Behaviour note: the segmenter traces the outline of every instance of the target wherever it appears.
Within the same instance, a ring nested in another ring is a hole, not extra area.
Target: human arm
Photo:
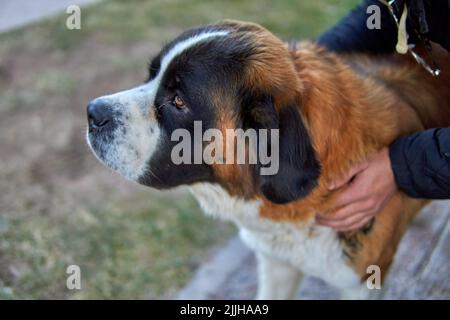
[[[398,188],[412,197],[434,199],[450,199],[450,128],[437,128],[398,138],[389,148],[385,148],[364,162],[351,169],[348,175],[330,185],[331,190],[343,188],[343,192],[337,198],[333,214],[317,217],[317,223],[331,227],[341,231],[355,230],[363,226],[374,217],[393,195]]]
[[[388,8],[380,2],[376,0],[364,0],[362,3],[345,16],[334,26],[319,36],[317,40],[317,43],[326,47],[332,51],[340,53],[359,52],[382,53],[389,53],[394,51],[395,46],[397,39],[397,28],[394,21],[390,15]],[[380,29],[371,29],[367,28],[367,19],[371,16],[367,12],[367,8],[373,5],[380,7]]]

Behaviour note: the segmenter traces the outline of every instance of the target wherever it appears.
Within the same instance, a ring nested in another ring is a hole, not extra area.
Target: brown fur
[[[273,93],[276,107],[281,109],[287,101],[295,101],[308,129],[322,169],[318,185],[307,197],[284,205],[275,204],[260,196],[263,203],[260,213],[263,217],[279,221],[300,222],[314,217],[318,212],[327,213],[333,208],[333,201],[340,191],[330,192],[326,187],[329,182],[344,175],[353,165],[364,160],[371,154],[393,142],[399,136],[429,128],[450,125],[450,55],[438,47],[434,49],[435,57],[442,70],[441,76],[434,78],[408,56],[398,56],[372,57],[365,55],[338,56],[312,43],[299,43],[296,49],[289,51],[288,47],[266,30],[256,25],[232,22],[225,24],[243,32],[251,31],[251,38],[260,50],[246,74],[247,84],[252,90],[260,88]],[[383,271],[387,270],[408,223],[427,201],[413,199],[398,191],[378,216],[371,231],[366,234],[362,232],[341,234],[352,265],[362,277],[366,274],[366,267],[371,264],[378,264]],[[218,170],[223,182],[231,178],[235,187],[241,185],[236,179],[250,181],[236,165]],[[228,187],[232,193],[242,192],[232,187]],[[226,127],[234,127],[230,122]]]

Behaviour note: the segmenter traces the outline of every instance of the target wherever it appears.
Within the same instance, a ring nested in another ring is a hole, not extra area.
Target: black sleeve
[[[386,53],[393,52],[397,41],[397,30],[395,22],[391,16],[388,8],[380,2],[376,0],[364,0],[358,7],[354,9],[336,25],[321,35],[317,40],[318,43],[335,52],[357,52]],[[366,12],[367,6],[376,5],[380,8],[381,18],[380,29],[368,29],[367,24],[367,19],[371,16]]]
[[[421,1],[415,1],[411,2],[409,13],[413,21],[417,21],[416,28],[428,39],[439,44],[448,51],[450,51],[450,0],[423,0]],[[423,15],[420,11],[420,3],[423,7]]]
[[[397,139],[390,147],[390,154],[391,164],[398,187],[411,197],[434,199],[450,199],[450,128],[431,129],[408,136]]]

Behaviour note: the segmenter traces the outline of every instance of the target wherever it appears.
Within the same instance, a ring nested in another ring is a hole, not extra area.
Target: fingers
[[[363,226],[364,221],[373,217],[377,211],[377,206],[374,206],[370,199],[369,200],[361,201],[352,203],[341,208],[334,213],[330,216],[323,217],[319,215],[316,218],[316,223],[330,227],[331,227],[340,231],[348,230],[359,227],[362,223]]]
[[[327,226],[337,230],[338,231],[346,231],[356,227],[360,225],[364,225],[363,222],[367,220],[367,221],[370,220],[371,216],[370,215],[369,217],[367,212],[360,212],[355,214],[355,213],[348,217],[344,219],[338,220],[330,220],[332,219],[325,220],[321,218],[317,218],[316,222],[321,225]]]
[[[356,175],[367,168],[368,166],[368,162],[364,162],[357,165],[353,166],[350,170],[345,176],[341,178],[331,182],[328,186],[329,189],[332,190],[339,188],[346,184]]]
[[[367,211],[368,208],[364,202],[354,202],[343,207],[331,214],[326,216],[323,216],[319,215],[318,218],[319,219],[326,222],[331,221],[342,221],[358,213]]]
[[[318,216],[316,219],[318,224],[325,225],[336,229],[340,231],[347,231],[357,229],[365,225],[384,205],[387,201],[395,192],[395,183],[392,173],[389,176],[390,170],[390,161],[386,149],[365,162],[351,168],[346,176],[333,182],[329,187],[333,189],[339,188],[346,184],[345,188],[340,189],[334,202],[329,216],[324,217]],[[386,174],[386,167],[388,167],[388,174]]]
[[[351,204],[355,204],[360,201],[362,200],[363,196],[361,193],[362,189],[359,183],[357,183],[358,177],[357,177],[355,181],[342,191],[337,197],[334,203],[334,208],[338,208],[350,205]]]
[[[337,231],[344,232],[350,231],[357,230],[363,227],[367,224],[369,223],[369,222],[373,217],[374,216],[370,215],[351,225],[345,226],[341,228],[337,229]]]

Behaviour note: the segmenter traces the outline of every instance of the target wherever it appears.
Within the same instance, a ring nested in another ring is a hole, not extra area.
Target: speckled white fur
[[[128,90],[111,95],[101,97],[96,99],[109,100],[108,104],[115,113],[115,119],[117,125],[113,132],[109,133],[108,139],[102,136],[96,138],[96,142],[91,142],[92,137],[88,134],[88,143],[91,147],[99,160],[112,169],[117,171],[128,179],[135,181],[148,170],[147,164],[157,147],[160,134],[160,129],[157,123],[153,109],[149,107],[153,98],[152,93],[155,89],[155,82],[149,82],[147,84]]]

